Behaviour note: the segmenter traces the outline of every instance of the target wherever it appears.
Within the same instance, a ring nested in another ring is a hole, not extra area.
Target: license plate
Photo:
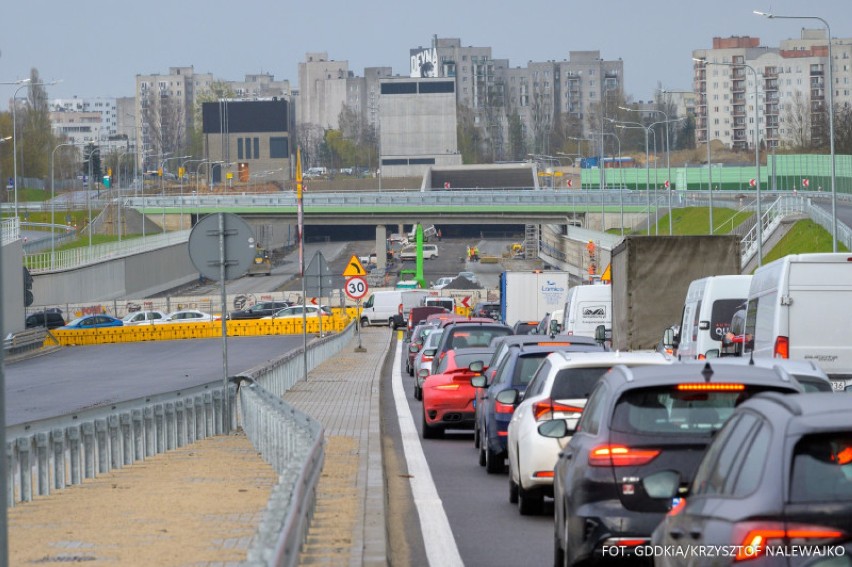
[[[844,391],[846,386],[846,382],[844,381],[831,381],[832,383],[832,387],[834,391]]]

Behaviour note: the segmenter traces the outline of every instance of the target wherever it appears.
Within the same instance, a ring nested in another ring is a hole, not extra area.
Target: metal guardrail
[[[322,429],[317,422],[286,404],[279,397],[306,375],[305,363],[308,371],[340,351],[352,337],[357,323],[352,323],[343,332],[313,341],[305,354],[301,349],[232,379],[227,392],[231,413],[226,417],[223,412],[224,387],[220,380],[185,390],[155,395],[48,419],[9,426],[6,431],[7,485],[7,506],[12,506],[83,482],[87,479],[222,432],[227,418],[233,430],[240,420],[248,438],[279,474],[279,483],[274,489],[249,555],[256,565],[295,565],[315,505],[317,484],[324,457]]]
[[[0,245],[5,245],[20,239],[20,222],[18,218],[0,220]]]

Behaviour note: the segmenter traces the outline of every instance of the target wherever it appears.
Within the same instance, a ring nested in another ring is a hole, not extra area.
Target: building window
[[[244,158],[243,147],[243,139],[238,137],[237,142],[237,147],[238,159],[242,160]]]
[[[259,138],[255,136],[254,141],[254,145],[253,158],[255,159],[259,159]]]
[[[270,153],[269,157],[272,159],[285,159],[289,157],[289,141],[287,137],[270,137],[269,144],[270,142]]]

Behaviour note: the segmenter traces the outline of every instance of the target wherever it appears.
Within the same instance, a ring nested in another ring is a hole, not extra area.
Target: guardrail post
[[[204,395],[204,410],[205,423],[204,436],[213,435],[215,430],[214,425],[213,395],[207,391]]]
[[[49,480],[50,472],[49,437],[47,432],[40,432],[35,435],[36,455],[36,464],[38,483],[38,496],[49,495],[50,491]]]
[[[77,426],[66,428],[66,435],[68,438],[70,464],[71,480],[71,484],[76,485],[81,483],[81,459],[80,436],[80,430]]]
[[[134,447],[134,461],[141,461],[145,459],[145,423],[142,409],[133,409],[131,413],[131,418],[133,425]]]
[[[6,482],[7,492],[6,499],[8,508],[12,508],[15,504],[14,492],[15,486],[15,479],[13,457],[13,444],[7,442],[5,450],[6,466]]]
[[[23,437],[17,439],[18,460],[20,465],[20,502],[26,502],[32,501],[32,474],[30,460],[30,437]]]
[[[54,486],[57,490],[65,488],[66,473],[65,456],[65,437],[63,429],[54,429],[51,433],[51,440],[53,448],[54,480]]]
[[[195,418],[196,420],[194,402],[193,398],[189,398],[184,401],[185,407],[186,431],[187,443],[192,444],[195,440]]]
[[[165,428],[164,417],[165,411],[162,404],[156,404],[153,409],[154,415],[154,423],[156,438],[156,454],[164,453],[165,448]]]
[[[153,407],[147,406],[143,409],[144,415],[144,424],[145,446],[145,456],[148,457],[156,454],[156,432]]]
[[[222,434],[224,427],[223,402],[223,394],[221,390],[217,390],[212,393],[213,402],[212,407],[214,418],[214,428],[213,433],[216,435]]]
[[[89,421],[82,424],[82,441],[85,464],[84,473],[84,478],[95,478],[95,456],[94,452],[95,448],[94,427],[94,423]]]
[[[107,417],[107,421],[110,447],[110,469],[119,469],[123,467],[122,448],[122,441],[121,428],[119,419],[119,415],[114,414]]]
[[[123,442],[123,465],[131,465],[133,461],[134,447],[133,427],[130,413],[125,412],[120,415],[120,424]]]
[[[96,435],[95,442],[97,450],[98,474],[109,473],[109,444],[107,423],[105,419],[95,419],[95,433]]]
[[[173,450],[177,445],[177,429],[175,404],[172,402],[167,402],[165,405],[164,419],[166,428],[166,451]]]
[[[175,404],[176,426],[176,433],[177,437],[176,442],[176,446],[179,447],[186,445],[186,424],[185,417],[186,415],[184,407],[184,400],[178,400]]]

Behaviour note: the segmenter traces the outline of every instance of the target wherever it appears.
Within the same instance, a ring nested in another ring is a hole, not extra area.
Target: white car
[[[439,340],[443,332],[443,328],[437,328],[436,330],[428,334],[424,343],[420,350],[414,358],[413,367],[413,373],[415,382],[414,387],[414,397],[418,400],[422,400],[422,387],[426,377],[431,371],[432,364]],[[425,376],[421,374],[421,370],[427,371]]]
[[[672,364],[673,358],[657,352],[633,353],[605,352],[556,352],[547,356],[526,388],[523,399],[515,409],[508,427],[507,445],[510,483],[509,501],[518,504],[521,515],[533,515],[541,512],[544,496],[553,497],[553,472],[560,452],[570,440],[570,436],[557,439],[543,436],[537,429],[544,421],[555,419],[579,420],[588,397],[600,377],[613,366],[665,365]],[[497,395],[497,401],[510,404],[517,403],[518,390],[504,390]]]
[[[331,316],[332,312],[330,308],[326,306],[306,305],[308,306],[296,305],[281,309],[272,315],[271,316],[263,317],[263,319],[272,319],[303,318],[303,313],[308,317],[316,317],[320,311],[325,316]]]
[[[439,290],[443,289],[452,282],[456,278],[452,277],[442,277],[437,280],[431,285],[431,289],[435,290]]]
[[[439,257],[439,253],[437,245],[431,244],[422,244],[422,258],[426,260]],[[416,260],[417,254],[417,245],[409,245],[402,248],[399,255],[401,260]]]
[[[148,310],[146,311],[138,311],[129,313],[122,318],[124,326],[130,326],[144,324],[152,324],[162,322],[167,318],[166,314],[160,311],[152,310]]]
[[[212,321],[221,319],[209,313],[198,310],[181,310],[170,313],[163,321],[165,323],[177,323],[200,322]]]

